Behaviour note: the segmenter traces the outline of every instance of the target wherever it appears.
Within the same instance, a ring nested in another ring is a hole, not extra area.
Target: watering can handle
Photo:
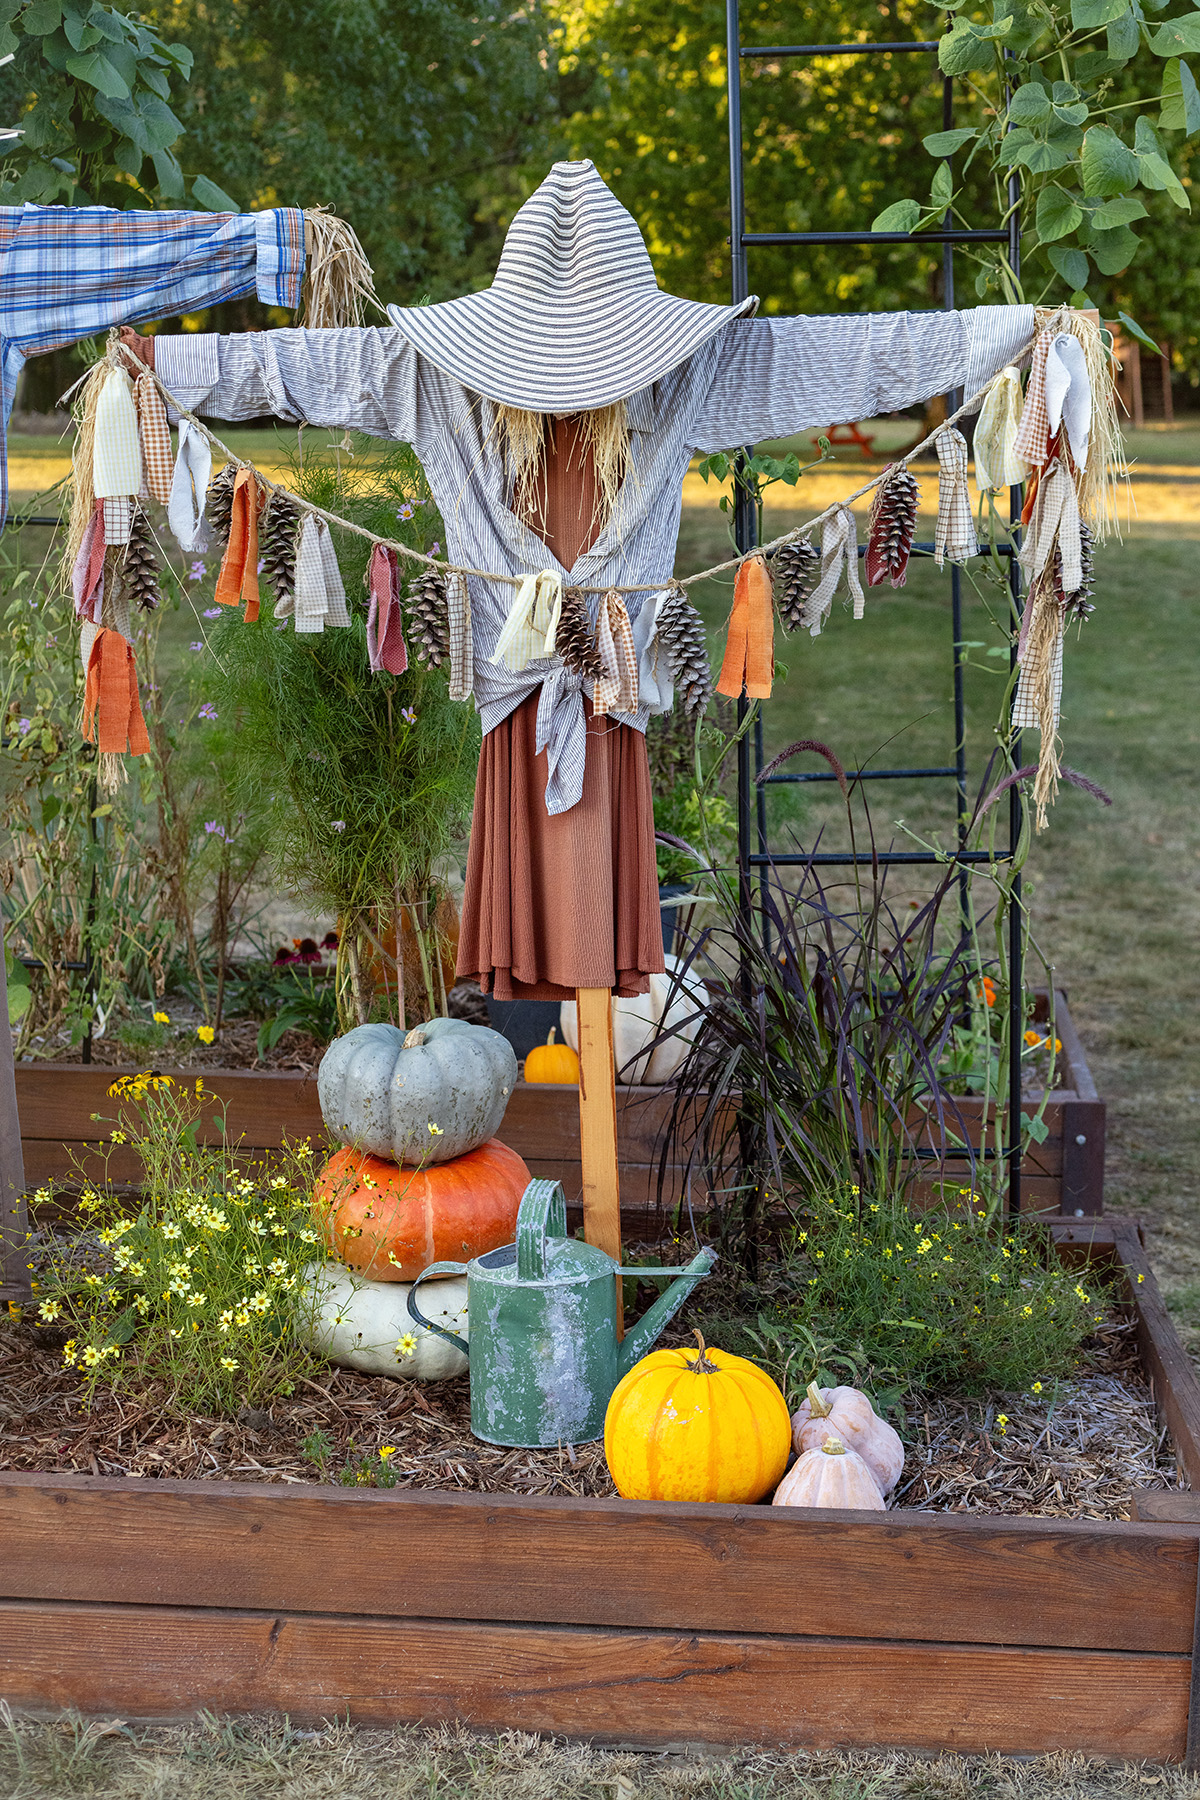
[[[450,1275],[466,1275],[467,1265],[446,1261],[433,1263],[421,1273],[412,1284],[407,1297],[407,1311],[414,1321],[427,1330],[441,1337],[465,1354],[469,1356],[469,1344],[467,1340],[426,1318],[419,1310],[416,1304],[416,1291],[419,1284],[430,1277]]]
[[[565,1238],[567,1234],[565,1196],[560,1183],[538,1178],[529,1183],[520,1202],[517,1223],[517,1274],[520,1281],[540,1281],[546,1277],[546,1237]]]

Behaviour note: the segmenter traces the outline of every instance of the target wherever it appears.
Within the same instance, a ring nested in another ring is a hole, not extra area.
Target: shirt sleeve
[[[420,387],[418,353],[393,326],[332,329],[294,329],[230,335],[190,334],[156,338],[155,368],[163,387],[188,410],[230,421],[269,414],[282,419],[338,429],[351,428],[385,439],[417,444],[425,437],[426,418]]]
[[[713,383],[693,427],[693,447],[705,453],[747,443],[782,438],[804,430],[876,417],[959,387],[973,396],[995,372],[1017,357],[1034,332],[1034,309],[1030,306],[994,306],[968,310],[734,321],[727,327]]]

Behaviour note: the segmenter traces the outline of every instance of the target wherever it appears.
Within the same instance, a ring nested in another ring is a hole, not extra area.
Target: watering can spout
[[[620,1346],[618,1361],[618,1379],[622,1378],[636,1362],[648,1353],[662,1331],[699,1282],[710,1272],[717,1259],[714,1250],[705,1247],[681,1272],[672,1284],[629,1331]],[[634,1274],[641,1272],[631,1268],[627,1273]]]

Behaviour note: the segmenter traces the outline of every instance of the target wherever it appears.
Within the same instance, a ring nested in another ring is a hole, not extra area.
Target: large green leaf
[[[931,184],[931,204],[940,207],[949,206],[953,193],[953,182],[949,165],[942,161],[935,170]]]
[[[1182,183],[1165,159],[1156,152],[1141,153],[1138,158],[1141,186],[1153,191],[1166,191],[1176,206],[1183,210],[1191,210],[1190,199]]]
[[[921,207],[915,200],[906,199],[892,203],[873,220],[870,228],[872,232],[912,232],[921,217]]]
[[[169,149],[183,134],[183,127],[169,107],[155,95],[142,94],[139,99],[139,110],[147,132],[151,152]]]
[[[1136,54],[1139,47],[1141,34],[1140,21],[1131,9],[1107,27],[1106,42],[1109,57],[1118,62],[1128,61]]]
[[[1072,158],[1069,152],[1054,143],[1035,141],[1020,145],[1004,159],[1008,164],[1024,166],[1034,174],[1051,172],[1066,166],[1071,162]]]
[[[1058,246],[1047,250],[1048,260],[1057,273],[1073,288],[1082,288],[1086,282],[1089,270],[1087,255],[1077,249]]]
[[[1141,201],[1132,196],[1123,196],[1106,201],[1091,214],[1091,224],[1094,231],[1110,231],[1116,227],[1127,225],[1138,219],[1147,216],[1147,209]]]
[[[966,128],[929,134],[922,139],[923,146],[929,154],[935,157],[945,157],[952,156],[967,143],[976,138],[978,134],[974,128]]]
[[[1177,57],[1183,54],[1200,51],[1200,10],[1163,22],[1149,38],[1149,47],[1156,54],[1167,57]]]
[[[215,183],[204,175],[195,177],[191,184],[191,192],[193,200],[201,207],[212,212],[236,212],[240,210],[236,202]]]
[[[45,36],[55,31],[62,22],[63,10],[60,0],[33,0],[22,16],[22,26],[27,35]]]
[[[1118,315],[1118,319],[1124,326],[1129,334],[1133,337],[1144,347],[1161,356],[1163,353],[1160,347],[1148,333],[1134,320],[1122,310]]]
[[[1044,122],[1051,117],[1052,109],[1050,96],[1040,83],[1032,82],[1023,85],[1013,94],[1008,107],[1008,119],[1010,124],[1027,126]]]
[[[1084,193],[1090,197],[1105,198],[1123,193],[1136,184],[1139,173],[1137,159],[1111,128],[1104,126],[1094,126],[1085,135],[1081,155],[1082,184]]]
[[[142,150],[126,136],[115,144],[112,153],[112,159],[118,168],[136,180],[140,176],[144,158]]]
[[[1078,228],[1084,216],[1082,209],[1064,189],[1052,183],[1042,189],[1038,196],[1036,215],[1036,229],[1042,243],[1047,244],[1067,236]]]
[[[1098,232],[1089,245],[1089,252],[1098,269],[1105,275],[1118,275],[1127,267],[1136,253],[1139,241],[1135,233],[1125,225],[1114,230]]]
[[[1089,30],[1104,26],[1118,19],[1128,8],[1128,0],[1071,0],[1071,25],[1077,30]]]
[[[1200,131],[1200,93],[1189,66],[1180,60],[1172,59],[1165,64],[1161,93],[1160,129],[1184,130],[1188,138]]]
[[[185,192],[184,180],[181,169],[177,161],[167,148],[153,150],[152,155],[158,185],[164,197],[171,199],[183,199]]]
[[[950,76],[960,75],[976,70],[990,70],[996,61],[996,51],[968,21],[956,20],[954,27],[939,40],[938,61],[943,74]]]
[[[106,98],[128,99],[132,90],[106,55],[98,51],[91,51],[80,55],[74,55],[68,58],[66,63],[67,71],[78,79],[95,88]]]
[[[96,101],[96,111],[108,121],[143,154],[149,154],[152,148],[149,131],[138,106],[131,100],[106,99],[102,97]]]

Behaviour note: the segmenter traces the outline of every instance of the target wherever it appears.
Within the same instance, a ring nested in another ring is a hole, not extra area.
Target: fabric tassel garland
[[[138,420],[130,378],[122,368],[109,367],[102,383],[95,413],[93,447],[93,493],[98,498],[137,495],[142,487],[142,459]]]
[[[595,640],[594,630],[586,598],[579,588],[569,586],[564,592],[556,636],[556,651],[565,667],[587,680],[595,681],[604,674],[604,664]]]
[[[593,712],[598,716],[614,712],[634,714],[639,708],[638,656],[628,611],[622,596],[616,590],[610,590],[601,597],[598,612],[596,641],[605,671],[593,684]]]
[[[771,560],[775,589],[775,601],[785,633],[792,633],[803,622],[806,607],[820,572],[820,553],[806,536],[782,547]]]
[[[978,553],[978,547],[968,487],[968,450],[965,437],[956,427],[941,432],[936,439],[939,464],[938,512],[935,535],[935,561],[940,569],[947,558],[954,563],[961,563]]]
[[[1016,455],[1031,467],[1039,468],[1047,461],[1049,454],[1049,422],[1045,394],[1045,368],[1051,339],[1049,331],[1042,331],[1035,341],[1023,407],[1013,448]]]
[[[265,499],[255,471],[247,465],[237,467],[231,496],[228,539],[217,582],[214,597],[217,604],[235,606],[242,600],[246,600],[245,623],[255,623],[259,617],[258,542],[258,519]]]
[[[294,621],[297,634],[321,634],[327,624],[346,627],[350,624],[345,593],[330,532],[324,521],[307,512],[301,526],[295,569]]]
[[[868,518],[868,538],[865,559],[865,573],[868,586],[879,586],[886,578],[894,590],[904,586],[915,528],[920,495],[918,484],[906,465],[901,462],[886,468],[874,495]],[[862,617],[861,604],[857,604],[855,618]]]
[[[111,792],[122,778],[121,756],[128,750],[133,755],[147,754],[150,746],[139,697],[133,647],[116,631],[99,627],[88,650],[82,732],[87,741],[96,743],[101,761],[101,786]]]
[[[516,673],[523,672],[531,662],[553,656],[556,651],[557,629],[562,607],[563,587],[561,578],[556,572],[545,570],[524,577],[502,627],[491,661]]]
[[[1020,373],[1015,366],[1010,365],[1001,371],[986,395],[977,420],[974,435],[975,481],[981,492],[990,492],[1022,484],[1028,476],[1028,467],[1016,453],[1015,444],[1021,409]]]
[[[206,438],[188,419],[180,419],[178,448],[168,501],[168,523],[182,551],[189,552],[198,547],[204,518],[212,467],[211,451]]]
[[[368,663],[372,671],[401,675],[408,667],[407,648],[403,637],[399,571],[397,552],[377,543],[372,549],[368,567],[369,606],[367,626]]]
[[[712,673],[703,621],[688,599],[684,589],[676,583],[656,602],[655,641],[660,661],[665,659],[675,686],[681,691],[685,713],[694,715],[704,711],[713,692]]]
[[[129,543],[134,503],[132,496],[115,496],[103,499],[100,503],[103,509],[106,542],[110,547]]]
[[[761,556],[751,556],[739,565],[722,667],[716,688],[717,693],[737,699],[744,691],[748,698],[769,698],[772,690],[774,663],[773,627],[774,621],[772,586],[765,559]]]
[[[806,604],[801,617],[811,636],[816,637],[831,609],[833,597],[844,569],[857,620],[863,617],[865,599],[859,576],[856,520],[849,508],[841,505],[825,519],[822,536],[820,579]]]
[[[105,555],[104,502],[97,501],[86,527],[72,573],[72,589],[76,619],[87,620],[96,625],[101,624],[105,579]]]
[[[147,369],[137,377],[134,387],[134,397],[139,426],[145,485],[149,496],[165,505],[169,505],[173,483],[173,465],[168,418],[160,390],[152,372]]]
[[[448,571],[446,584],[448,641],[450,665],[448,696],[451,701],[461,702],[471,699],[474,685],[473,640],[469,588],[466,576],[459,571]]]
[[[450,639],[448,613],[448,597],[445,578],[439,569],[425,570],[409,584],[406,601],[410,624],[410,634],[415,638],[415,649],[419,662],[432,669],[439,668],[450,654]]]

